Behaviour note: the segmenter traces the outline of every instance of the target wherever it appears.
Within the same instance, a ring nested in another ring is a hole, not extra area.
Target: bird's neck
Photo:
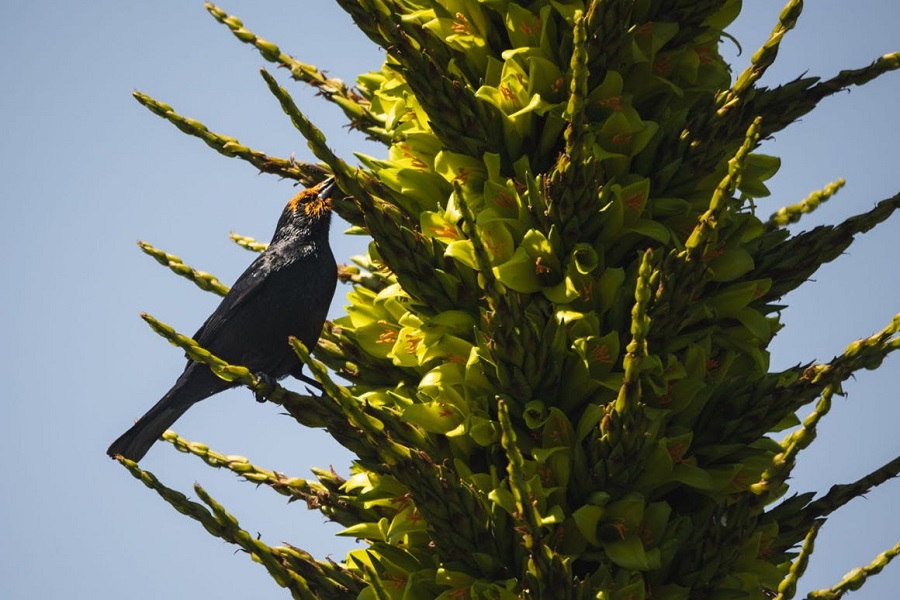
[[[289,227],[282,227],[277,229],[270,245],[302,245],[309,246],[328,245],[328,237],[330,225],[330,215],[325,215],[313,222],[293,225]]]

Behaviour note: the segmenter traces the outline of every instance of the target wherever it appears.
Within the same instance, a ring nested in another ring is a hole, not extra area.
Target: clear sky
[[[138,316],[142,310],[191,334],[219,300],[169,273],[138,250],[135,241],[144,239],[231,284],[253,257],[227,239],[229,230],[268,240],[283,204],[294,192],[289,182],[258,174],[244,162],[224,158],[145,110],[130,97],[136,88],[269,155],[310,159],[304,140],[295,132],[257,73],[265,61],[210,18],[199,2],[54,1],[0,3],[4,32],[0,39],[0,223],[5,285],[0,300],[2,400],[0,446],[0,596],[7,598],[285,598],[264,570],[175,511],[103,454],[108,444],[163,394],[183,368],[182,353],[151,332]],[[824,101],[820,109],[766,143],[765,151],[783,157],[783,165],[760,209],[765,215],[842,176],[849,182],[839,195],[798,227],[802,229],[864,211],[900,189],[900,72]],[[900,308],[900,217],[893,218],[787,298],[786,325],[772,346],[774,368],[812,359],[827,360],[855,339],[881,329]],[[864,373],[849,384],[793,479],[796,491],[825,490],[831,484],[853,480],[899,454],[897,356],[876,373]],[[271,405],[258,405],[246,390],[234,390],[194,407],[176,426],[177,432],[227,453],[248,455],[256,464],[304,477],[314,465],[346,474],[350,455],[319,431],[305,431]],[[812,1],[763,82],[774,86],[804,73],[828,76],[900,49],[900,10],[892,0]],[[168,485],[189,493],[197,480],[248,529],[274,545],[286,540],[321,557],[340,559],[353,544],[317,513],[206,466],[160,442],[141,464]],[[330,0],[227,2],[222,6],[292,55],[348,81],[381,65],[381,55]],[[892,481],[845,509],[824,528],[802,590],[833,584],[849,569],[867,562],[900,538],[900,482]],[[351,161],[354,150],[382,157],[384,151],[346,129],[340,113],[278,71],[277,76],[324,131],[332,148]],[[731,30],[745,49],[736,62],[740,70],[774,25],[782,1],[755,0]],[[900,586],[900,564],[890,566],[852,599],[874,600],[892,597]],[[339,222],[331,235],[340,262],[363,249],[363,240],[344,236]],[[347,288],[339,288],[331,314],[340,314]]]

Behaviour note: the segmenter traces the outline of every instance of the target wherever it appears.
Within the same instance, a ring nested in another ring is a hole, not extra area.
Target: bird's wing
[[[279,259],[267,253],[258,256],[236,281],[217,308],[207,319],[194,335],[194,339],[203,346],[214,338],[220,327],[249,299],[258,294],[265,285],[267,275],[278,267],[273,263]]]

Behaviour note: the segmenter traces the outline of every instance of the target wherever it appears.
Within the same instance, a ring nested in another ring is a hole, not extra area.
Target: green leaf
[[[630,535],[620,540],[606,542],[602,544],[604,551],[611,561],[621,568],[642,571],[646,571],[659,568],[660,563],[658,550],[645,551],[642,543],[639,537],[635,535]]]
[[[572,346],[582,359],[594,379],[601,380],[609,374],[617,362],[620,349],[618,333],[614,330],[602,337],[589,336],[576,339]]]
[[[714,309],[719,317],[734,317],[750,303],[764,295],[770,288],[772,283],[770,279],[738,282],[713,295],[709,302],[710,307]]]
[[[605,509],[600,506],[585,505],[574,511],[572,515],[574,521],[579,531],[589,543],[595,546],[600,546],[600,541],[597,535],[598,526],[605,513]]]
[[[494,275],[503,284],[513,290],[522,293],[533,293],[540,290],[541,285],[535,269],[535,260],[529,256],[525,249],[520,246],[515,251],[510,260],[493,268]]]
[[[486,418],[474,415],[469,417],[468,422],[468,428],[470,437],[478,444],[483,447],[488,447],[499,442],[501,433],[497,423]]]
[[[503,486],[494,488],[488,495],[488,498],[495,504],[504,509],[508,514],[512,515],[516,513],[516,503],[511,491],[507,488]]]
[[[425,403],[409,405],[402,413],[403,420],[411,424],[416,425],[429,432],[434,433],[444,434],[454,429],[463,421],[463,417],[457,409],[451,405],[435,401]]]
[[[386,541],[389,522],[387,518],[382,518],[380,521],[359,523],[344,529],[336,534],[342,536],[377,541]]]
[[[666,245],[671,237],[669,229],[659,222],[647,219],[640,219],[626,228],[628,230]]]
[[[753,258],[747,250],[739,247],[727,250],[721,255],[711,260],[708,265],[711,272],[713,281],[722,282],[732,281],[744,275],[752,270],[755,266]]]
[[[444,255],[454,259],[469,268],[477,270],[479,267],[472,241],[468,239],[450,242],[445,249]]]
[[[739,187],[740,191],[750,196],[757,198],[769,196],[770,192],[763,182],[771,178],[779,170],[781,163],[781,159],[777,157],[761,154],[752,153],[748,156],[744,164],[741,174],[741,181]]]

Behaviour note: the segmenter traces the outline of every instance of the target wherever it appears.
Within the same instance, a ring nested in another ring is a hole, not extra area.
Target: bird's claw
[[[274,391],[275,381],[271,376],[263,372],[259,372],[254,374],[261,387],[258,389],[254,390],[254,394],[256,401],[262,403],[266,401],[268,396]]]

